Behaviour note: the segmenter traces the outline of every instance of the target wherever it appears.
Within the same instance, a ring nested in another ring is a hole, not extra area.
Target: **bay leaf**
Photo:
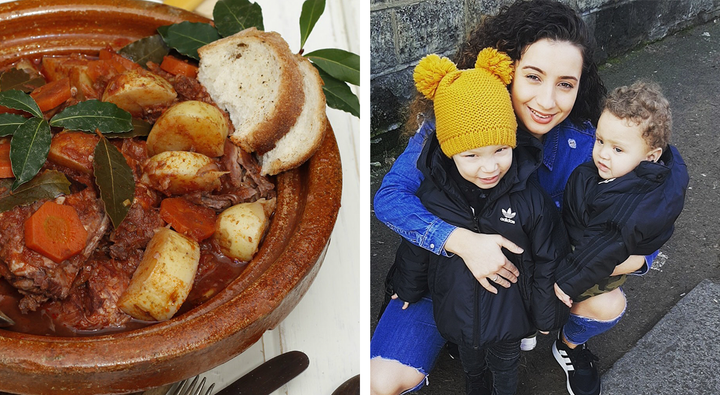
[[[248,0],[220,0],[216,2],[213,11],[213,19],[218,32],[223,37],[228,37],[245,29],[251,27],[255,27],[259,30],[264,31],[262,12],[260,5],[256,3],[252,3]]]
[[[360,59],[358,55],[341,49],[330,48],[317,50],[303,55],[308,58],[318,67],[333,77],[346,82],[359,86],[360,82]]]
[[[47,170],[21,186],[11,193],[7,189],[4,193],[0,192],[0,212],[8,211],[20,205],[26,205],[42,199],[53,199],[61,195],[66,195],[70,194],[70,182],[62,172],[51,170]],[[0,185],[0,190],[4,189],[1,184]]]
[[[323,88],[326,98],[326,102],[329,107],[347,112],[359,118],[360,114],[360,109],[359,100],[347,84],[329,75],[315,65],[319,72],[324,83]]]
[[[5,71],[0,74],[0,91],[14,90],[19,90],[28,93],[36,88],[45,84],[46,82],[42,76],[36,74],[34,75],[17,68],[13,68]]]
[[[18,127],[13,136],[11,142],[10,158],[12,166],[12,171],[16,178],[12,186],[12,190],[16,190],[21,185],[29,181],[39,172],[46,160],[50,147],[52,136],[49,124],[42,118],[33,117],[26,120],[23,124]]]
[[[197,49],[220,38],[220,36],[216,28],[209,24],[184,21],[178,24],[169,25],[167,28],[159,28],[158,31],[167,45],[176,50],[183,55],[199,60]]]
[[[14,109],[25,111],[36,117],[42,118],[43,116],[42,112],[37,104],[32,97],[28,94],[19,90],[14,89],[0,92],[0,105]]]
[[[132,122],[133,128],[131,131],[122,133],[104,133],[103,135],[108,138],[123,138],[144,137],[148,136],[151,130],[153,125],[141,119],[136,118],[132,118]]]
[[[104,133],[120,133],[130,131],[133,127],[131,114],[112,103],[95,100],[87,100],[66,108],[61,112],[55,115],[50,121],[50,125],[54,127],[62,127],[69,130],[93,132],[97,129]]]
[[[95,182],[98,188],[107,213],[114,227],[117,228],[126,216],[132,204],[134,198],[135,186],[132,169],[130,168],[121,152],[103,136],[95,147],[93,161]]]
[[[27,120],[27,118],[17,114],[4,113],[0,115],[0,137],[9,136],[14,134],[15,130]]]
[[[306,0],[303,4],[299,22],[301,38],[300,48],[303,48],[308,37],[312,31],[317,21],[324,12],[325,4],[325,0]]]
[[[169,55],[170,49],[165,43],[161,35],[158,34],[140,39],[125,46],[118,51],[119,54],[141,65],[142,67],[147,68],[146,64],[150,61],[159,64],[162,62],[164,56]]]

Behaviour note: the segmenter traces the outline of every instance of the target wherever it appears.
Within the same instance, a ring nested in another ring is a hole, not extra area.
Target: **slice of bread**
[[[305,101],[302,78],[297,62],[287,43],[278,33],[260,31],[253,27],[203,46],[198,51],[200,58],[198,80],[206,89],[217,105],[228,112],[236,130],[230,137],[233,142],[248,152],[256,152],[261,155],[273,149],[277,141],[285,135],[295,123],[302,110]]]
[[[305,103],[302,111],[296,122],[287,134],[277,141],[275,148],[261,156],[262,168],[260,172],[264,175],[273,175],[299,166],[312,156],[319,147],[322,142],[327,125],[326,108],[326,101],[322,86],[323,82],[317,70],[309,60],[299,55],[295,55],[296,60],[303,77],[303,86],[305,97]]]

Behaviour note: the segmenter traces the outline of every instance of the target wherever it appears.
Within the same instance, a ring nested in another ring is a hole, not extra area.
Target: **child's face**
[[[495,187],[507,172],[512,163],[512,147],[505,145],[493,145],[476,148],[457,154],[452,157],[461,176],[466,180],[474,184],[481,189],[489,189]]]
[[[608,111],[604,111],[599,119],[596,134],[596,139],[592,155],[600,177],[606,180],[623,176],[629,173],[643,160],[655,161],[661,156],[662,148],[650,148],[642,136],[645,124],[638,124],[619,118]]]

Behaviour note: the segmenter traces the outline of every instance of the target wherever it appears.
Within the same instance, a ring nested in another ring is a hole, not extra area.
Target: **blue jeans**
[[[371,340],[370,346],[371,358],[380,357],[385,359],[398,361],[404,365],[414,368],[423,374],[427,376],[434,366],[438,356],[446,341],[439,333],[435,324],[433,313],[432,300],[426,295],[420,301],[410,304],[406,310],[402,310],[403,302],[398,299],[391,300],[380,319]],[[421,388],[424,383],[423,379],[413,391]]]
[[[562,332],[566,339],[572,343],[578,345],[586,343],[590,338],[595,337],[611,329],[617,324],[624,314],[625,309],[621,314],[615,318],[607,321],[602,321],[571,314],[567,322],[563,327]]]
[[[460,357],[466,377],[466,395],[514,395],[518,385],[518,369],[520,357],[520,341],[512,341],[490,345],[484,348],[476,349],[462,345],[458,346]],[[488,369],[492,375],[492,386],[486,381]]]

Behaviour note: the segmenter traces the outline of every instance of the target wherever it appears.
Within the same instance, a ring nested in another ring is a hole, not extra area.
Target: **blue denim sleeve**
[[[381,185],[374,198],[374,211],[377,218],[392,230],[413,244],[439,255],[448,255],[443,246],[450,234],[456,227],[449,224],[429,212],[423,205],[415,194],[423,179],[423,175],[417,168],[416,164],[422,150],[425,138],[432,129],[424,124],[419,131],[411,138],[405,151],[398,157],[390,170],[384,177]]]

